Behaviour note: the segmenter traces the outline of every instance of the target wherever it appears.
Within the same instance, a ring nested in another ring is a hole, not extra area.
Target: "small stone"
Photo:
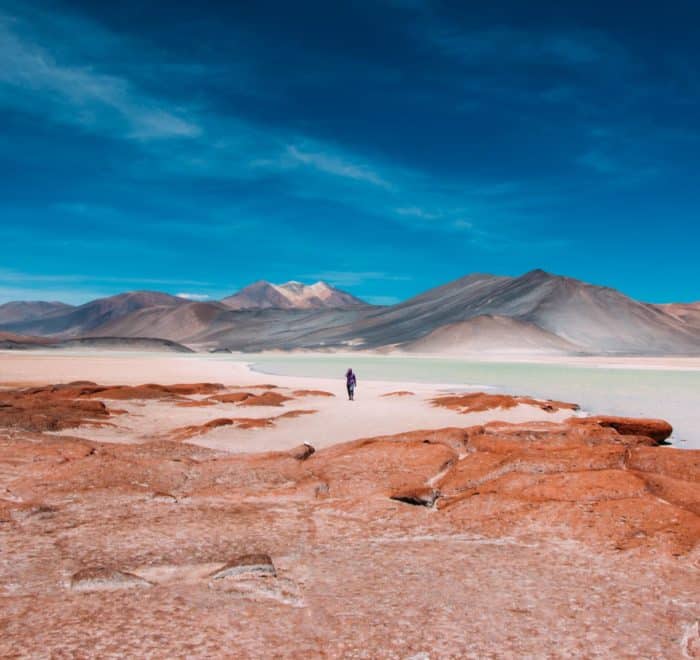
[[[270,556],[266,554],[260,553],[260,554],[241,555],[225,564],[210,575],[214,579],[218,579],[235,576],[243,574],[255,574],[276,576],[276,571]]]
[[[173,495],[166,492],[162,492],[158,491],[153,494],[152,497],[153,500],[158,502],[173,503],[177,503],[177,498]]]
[[[79,591],[98,591],[131,588],[140,588],[153,586],[150,582],[134,574],[113,569],[109,569],[101,567],[93,567],[79,570],[72,576],[70,585],[72,590]]]
[[[315,453],[315,449],[309,442],[305,442],[299,446],[294,448],[289,452],[290,456],[298,460],[303,461],[305,460]]]

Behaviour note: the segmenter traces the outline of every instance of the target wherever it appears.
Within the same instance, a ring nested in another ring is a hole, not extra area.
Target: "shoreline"
[[[68,383],[83,380],[109,386],[208,382],[219,383],[236,391],[257,391],[268,382],[275,385],[274,391],[291,398],[279,404],[251,406],[222,403],[214,405],[180,407],[160,401],[119,401],[118,407],[130,413],[112,421],[116,425],[65,431],[66,435],[79,435],[96,441],[133,444],[161,438],[187,427],[203,428],[203,432],[195,435],[188,442],[212,449],[235,453],[255,453],[290,449],[306,441],[319,448],[365,438],[415,431],[453,427],[465,428],[495,421],[518,423],[537,421],[559,422],[575,414],[568,410],[545,411],[534,405],[528,405],[463,412],[433,405],[432,399],[442,394],[484,390],[476,387],[402,381],[400,387],[393,381],[366,379],[360,381],[355,402],[347,402],[344,379],[262,374],[251,369],[248,363],[240,360],[194,359],[190,356],[157,356],[91,355],[53,356],[48,360],[34,354],[17,356],[12,360],[4,360],[0,369],[0,385]],[[223,418],[245,419],[247,427],[236,424],[206,426]],[[398,390],[409,390],[411,395],[387,396]]]
[[[607,355],[565,356],[526,354],[502,354],[491,356],[482,354],[466,355],[455,355],[439,354],[368,351],[355,351],[351,352],[341,351],[328,352],[308,351],[266,351],[254,354],[246,353],[228,353],[233,356],[248,356],[255,355],[264,358],[298,359],[309,358],[378,358],[392,360],[436,360],[450,362],[485,364],[524,364],[566,366],[577,368],[589,368],[674,371],[700,371],[700,356],[611,356]]]
[[[670,442],[680,449],[700,449],[700,441],[692,396],[700,366],[700,360],[688,359],[580,358],[574,366],[569,359],[560,358],[536,361],[475,360],[361,353],[282,353],[178,354],[157,352],[80,350],[55,352],[56,351],[0,351],[0,383],[16,386],[89,380],[104,385],[135,385],[147,383],[220,382],[226,385],[248,386],[267,381],[289,388],[302,387],[332,391],[340,399],[344,396],[343,367],[352,365],[359,377],[359,394],[369,393],[376,398],[389,391],[409,389],[416,394],[413,401],[390,407],[376,405],[361,422],[349,416],[343,405],[333,412],[288,422],[273,431],[255,431],[256,442],[263,437],[285,442],[285,431],[301,438],[307,430],[315,437],[337,434],[341,441],[380,434],[447,425],[467,426],[480,421],[472,416],[438,417],[424,401],[441,393],[479,391],[570,401],[581,406],[581,414],[661,418],[670,422],[675,430]],[[380,410],[399,419],[411,420],[404,427],[397,420],[388,423],[381,417]],[[489,419],[508,419],[505,414],[494,410]],[[676,389],[666,387],[667,382],[673,384]]]
[[[486,359],[410,357],[365,354],[355,355],[356,361],[363,359],[368,362],[363,366],[361,360],[357,366],[375,367],[374,362],[390,358],[406,372],[414,374],[429,365],[445,366],[453,377],[451,381],[430,375],[418,380],[421,384],[443,389],[468,391],[477,390],[514,395],[529,395],[549,399],[563,399],[579,404],[583,413],[590,415],[604,414],[665,419],[673,425],[674,432],[670,439],[673,446],[684,449],[700,449],[700,430],[695,422],[695,405],[691,392],[700,390],[700,360],[693,358],[614,358],[583,358],[574,363],[564,357],[540,361],[530,360],[511,361]],[[319,365],[353,356],[353,354],[308,354],[301,356],[260,355],[261,361],[247,362],[253,371],[271,376],[322,377]],[[300,368],[306,360],[306,367],[314,366],[315,374],[302,374],[303,369],[290,369],[298,359]],[[381,381],[407,384],[415,379],[396,376]],[[475,371],[479,374],[470,380],[464,377]],[[373,380],[373,376],[365,374],[363,380]],[[280,369],[269,368],[277,361]],[[670,382],[676,389],[664,386]],[[687,382],[678,386],[678,381]]]
[[[121,356],[162,358],[169,357],[187,360],[205,359],[213,361],[243,361],[236,358],[289,359],[302,359],[345,358],[349,360],[367,358],[394,360],[429,360],[460,363],[487,364],[521,364],[567,366],[577,368],[591,368],[637,370],[682,371],[700,371],[700,356],[665,356],[565,355],[508,353],[494,354],[463,354],[459,355],[376,351],[319,351],[293,350],[289,351],[273,350],[250,353],[242,352],[213,353],[202,351],[183,353],[150,350],[92,349],[49,349],[40,348],[23,350],[11,349],[0,349],[0,358],[7,356],[29,355],[45,357],[59,357],[63,356],[80,357],[88,356],[111,357]],[[248,364],[257,364],[255,359]]]

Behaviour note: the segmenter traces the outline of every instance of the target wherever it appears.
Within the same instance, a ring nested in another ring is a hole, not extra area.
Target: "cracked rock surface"
[[[36,395],[25,416],[0,430],[0,657],[395,657],[692,657],[698,650],[697,623],[700,610],[700,452],[659,446],[668,431],[663,421],[610,418],[446,428],[362,439],[314,450],[302,444],[290,451],[231,455],[166,435],[139,443],[115,444],[89,439],[95,410],[71,409],[72,402],[100,402],[92,384]],[[82,437],[50,434],[30,420],[55,413],[57,400],[67,402],[66,414]],[[221,388],[203,383],[198,389],[145,387],[146,397],[214,396]]]

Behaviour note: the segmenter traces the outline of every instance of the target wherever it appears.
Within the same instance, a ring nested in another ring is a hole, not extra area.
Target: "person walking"
[[[345,374],[348,397],[350,401],[354,401],[354,393],[357,383],[356,376],[350,367]]]

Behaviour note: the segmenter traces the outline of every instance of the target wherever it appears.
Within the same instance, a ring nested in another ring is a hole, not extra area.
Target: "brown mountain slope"
[[[484,315],[502,316],[531,323],[589,352],[628,354],[700,354],[700,332],[659,309],[632,299],[613,289],[591,285],[574,279],[550,274],[537,270],[516,278],[476,275],[470,276],[424,293],[399,305],[370,312],[350,330],[368,348],[415,341],[442,326]],[[347,335],[341,335],[338,340],[350,339]]]
[[[49,302],[43,301],[14,301],[0,305],[0,323],[13,323],[31,321],[58,313],[66,313],[74,307],[61,302],[53,301]]]
[[[279,308],[296,296],[304,299],[304,305],[317,305],[307,286],[291,292],[264,282],[237,303],[260,307],[234,310],[222,302],[195,303],[172,296],[150,292],[135,292],[94,301],[79,307],[30,322],[0,324],[0,330],[20,334],[62,337],[95,336],[156,337],[197,345],[204,349],[225,348],[234,350],[360,348],[374,349],[390,346],[403,346],[416,351],[415,343],[425,338],[422,350],[446,350],[449,336],[461,352],[465,342],[475,342],[485,350],[508,350],[586,352],[596,354],[662,355],[700,355],[700,328],[694,324],[695,306],[669,308],[641,303],[615,290],[536,270],[517,278],[478,274],[462,278],[390,307],[375,307],[358,304],[335,308]],[[458,326],[479,316],[490,319]],[[278,295],[286,296],[284,304],[274,297]]]
[[[696,329],[700,330],[700,301],[693,303],[676,303],[655,305],[655,307],[665,313],[670,315],[688,325]]]
[[[188,341],[204,333],[214,331],[222,322],[228,326],[234,323],[235,313],[221,303],[213,302],[185,302],[185,304],[163,307],[147,307],[110,321],[95,329],[94,336],[152,336],[177,341]]]
[[[401,346],[402,350],[417,353],[456,355],[467,354],[510,353],[570,354],[582,350],[575,345],[530,323],[500,316],[485,315],[440,327],[420,339]]]
[[[148,291],[136,291],[94,300],[83,305],[69,309],[64,313],[58,312],[46,317],[24,322],[3,324],[3,330],[25,334],[68,337],[90,334],[95,329],[114,319],[123,317],[132,312],[143,308],[159,306],[165,308],[186,304],[186,300],[164,293]]]

